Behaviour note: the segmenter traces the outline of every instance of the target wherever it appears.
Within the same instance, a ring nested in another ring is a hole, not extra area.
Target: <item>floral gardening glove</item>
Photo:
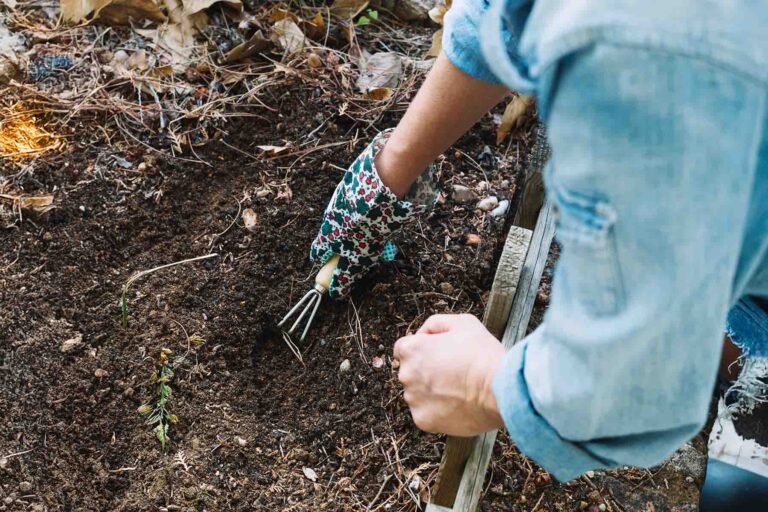
[[[383,148],[391,134],[391,129],[378,134],[347,171],[327,207],[319,233],[311,246],[310,259],[325,264],[332,255],[339,254],[340,258],[328,291],[331,297],[347,296],[356,280],[378,263],[380,259],[391,262],[396,254],[396,248],[390,238],[404,226],[413,222],[435,204],[438,192],[434,166],[430,166],[415,182],[403,200],[399,199],[380,179],[374,163],[377,153]]]

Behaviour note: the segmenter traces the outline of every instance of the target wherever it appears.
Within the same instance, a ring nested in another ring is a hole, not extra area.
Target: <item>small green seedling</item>
[[[356,23],[357,26],[363,26],[371,24],[373,21],[377,21],[379,17],[379,12],[373,9],[368,9],[365,15],[359,17]]]
[[[174,374],[169,358],[172,353],[171,349],[163,348],[160,353],[158,360],[158,370],[152,374],[150,380],[157,385],[157,400],[154,406],[145,404],[138,408],[138,412],[142,415],[147,416],[145,423],[148,425],[154,425],[153,431],[160,443],[162,451],[165,451],[168,443],[170,439],[169,434],[170,425],[178,422],[178,417],[170,411],[169,403],[172,392],[170,384]]]

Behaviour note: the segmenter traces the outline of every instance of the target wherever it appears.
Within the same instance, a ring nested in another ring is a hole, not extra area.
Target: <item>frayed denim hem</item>
[[[743,298],[729,312],[727,320],[727,332],[731,339],[742,351],[745,358],[756,357],[768,357],[768,312],[764,309],[754,300],[750,298]]]

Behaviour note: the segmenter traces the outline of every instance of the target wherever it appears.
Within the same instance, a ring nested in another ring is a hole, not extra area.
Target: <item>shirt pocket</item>
[[[557,213],[557,224],[556,237],[562,248],[558,272],[564,299],[569,302],[575,302],[589,316],[606,316],[616,313],[624,301],[624,290],[616,246],[616,242],[614,229],[617,216],[615,210],[608,201],[596,195],[583,194],[560,187],[554,190],[554,201]]]

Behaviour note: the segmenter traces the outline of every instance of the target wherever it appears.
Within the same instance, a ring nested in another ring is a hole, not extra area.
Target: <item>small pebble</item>
[[[247,444],[247,440],[239,436],[235,438],[235,439],[237,443],[240,447],[245,447]]]
[[[467,187],[462,185],[453,185],[453,198],[455,202],[460,203],[464,203],[473,201],[477,199],[477,196],[474,191]]]
[[[689,476],[685,478],[686,482],[691,483],[695,482],[694,481],[694,478],[690,476]]]
[[[345,373],[351,370],[351,363],[348,359],[344,359],[340,365],[339,370],[341,373]]]
[[[475,246],[479,245],[481,242],[481,238],[480,236],[476,234],[470,233],[465,236],[465,243],[466,245]]]
[[[118,51],[114,53],[114,58],[113,56],[114,61],[118,63],[122,63],[126,62],[129,58],[129,57],[128,53],[124,50],[118,50]]]
[[[579,510],[585,510],[587,509],[589,505],[588,502],[584,501],[580,501],[579,504]]]
[[[33,487],[31,483],[27,481],[24,481],[19,484],[19,491],[25,493],[29,492],[31,491]]]
[[[82,340],[83,338],[82,334],[78,334],[74,337],[64,341],[60,347],[60,351],[64,353],[68,353],[74,350],[82,344]]]
[[[590,470],[586,472],[586,476],[589,478],[594,478],[595,472]]]
[[[454,286],[447,282],[444,282],[439,285],[440,289],[443,294],[450,295],[454,292]]]
[[[490,214],[493,217],[503,217],[507,212],[509,208],[509,204],[510,204],[509,200],[503,200],[499,202],[498,206],[491,211]]]
[[[94,376],[98,378],[103,378],[108,376],[109,374],[110,373],[103,369],[98,368],[100,369],[96,369],[94,373]]]
[[[476,208],[488,212],[494,210],[499,204],[498,199],[494,196],[490,196],[485,198],[478,202]]]
[[[605,512],[607,507],[606,506],[605,504],[599,504],[598,509],[601,512]]]

